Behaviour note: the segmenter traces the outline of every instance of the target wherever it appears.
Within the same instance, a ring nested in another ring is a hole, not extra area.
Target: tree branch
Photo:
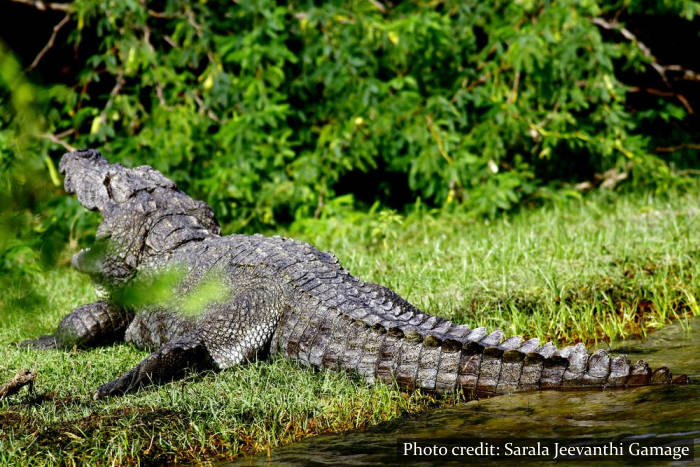
[[[148,14],[153,17],[161,19],[172,19],[173,17],[172,15],[165,13],[156,11],[151,9],[147,9]]]
[[[125,83],[124,75],[121,69],[116,77],[116,82],[110,93],[109,97],[107,101],[104,106],[103,110],[97,118],[99,118],[101,124],[105,123],[107,118],[105,110],[110,106],[114,99],[119,93],[122,87]]]
[[[687,175],[700,175],[700,170],[696,169],[685,169],[683,170],[675,171],[676,175],[684,176]]]
[[[60,145],[66,149],[66,150],[71,152],[77,149],[59,137],[67,134],[64,132],[57,135],[46,133],[41,135],[42,137],[47,139],[51,141],[56,144]],[[74,130],[70,130],[71,133]]]
[[[700,81],[700,74],[690,69],[686,69],[679,65],[668,65],[664,67],[668,71],[675,71],[683,73],[682,79],[689,81]]]
[[[201,38],[203,34],[203,30],[201,26],[197,23],[195,19],[194,13],[189,7],[186,11],[186,16],[190,24],[195,30],[198,36]]]
[[[166,101],[164,97],[162,84],[158,80],[154,72],[153,77],[157,97],[161,106],[167,107]],[[156,51],[150,40],[151,35],[151,31],[149,27],[146,22],[144,22],[143,29],[144,37],[144,41],[147,46],[152,53],[157,56]],[[141,2],[145,9],[146,8],[146,4],[145,0],[142,0]]]
[[[196,90],[192,94],[193,98],[197,104],[199,108],[199,113],[206,114],[209,118],[218,123],[220,120],[214,112],[206,106],[202,99]]]
[[[67,3],[51,3],[53,2],[45,3],[40,0],[10,0],[17,3],[25,4],[33,7],[41,11],[50,10],[70,12],[71,5]]]
[[[642,88],[634,86],[629,88],[629,92],[647,92],[647,93],[664,97],[676,97],[681,103],[689,114],[694,114],[694,109],[690,105],[687,99],[681,94],[676,92],[670,91],[664,91],[652,88]]]
[[[605,29],[617,31],[624,37],[635,44],[641,51],[645,57],[649,60],[652,67],[660,76],[666,85],[670,87],[666,73],[669,71],[683,72],[683,80],[700,81],[700,74],[692,70],[687,69],[679,65],[661,65],[651,51],[649,47],[642,42],[630,31],[616,21],[609,22],[602,18],[591,18],[591,22]]]
[[[673,152],[678,150],[687,149],[693,149],[700,150],[700,144],[694,143],[686,143],[678,145],[667,147],[659,147],[655,148],[655,152]]]
[[[30,65],[26,70],[31,70],[35,68],[39,63],[44,56],[51,48],[53,46],[58,33],[63,26],[69,21],[70,17],[70,13],[66,13],[63,19],[57,24],[53,27],[53,31],[48,41],[38,54]]]

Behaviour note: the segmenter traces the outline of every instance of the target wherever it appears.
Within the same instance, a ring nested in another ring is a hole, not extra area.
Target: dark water
[[[237,465],[400,465],[406,463],[406,458],[397,458],[397,438],[412,438],[431,440],[442,438],[506,438],[510,439],[535,438],[593,438],[598,439],[624,436],[664,439],[675,436],[694,438],[695,461],[674,463],[678,465],[700,465],[700,350],[700,317],[695,317],[685,324],[677,323],[650,335],[646,340],[626,342],[613,346],[614,353],[627,353],[631,360],[646,359],[653,368],[667,366],[677,373],[687,373],[693,383],[687,386],[651,387],[627,390],[572,392],[547,392],[511,395],[471,402],[380,425],[365,431],[319,436],[272,451],[271,455],[240,459]],[[460,465],[456,461],[448,462],[444,459],[423,460],[411,465]],[[592,465],[617,465],[634,461],[597,461]],[[480,464],[502,465],[508,461],[491,461],[479,459]],[[645,465],[675,465],[670,462],[646,461]],[[517,464],[535,465],[544,463],[521,460]],[[592,462],[579,461],[579,465],[588,465]]]

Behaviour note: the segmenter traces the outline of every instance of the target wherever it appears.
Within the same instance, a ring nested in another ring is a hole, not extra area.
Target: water
[[[504,396],[461,404],[455,407],[434,410],[418,416],[383,424],[364,431],[318,436],[272,451],[269,457],[265,455],[241,459],[237,465],[393,465],[402,464],[396,456],[396,439],[401,438],[414,438],[432,440],[443,437],[476,438],[600,438],[626,436],[654,437],[661,438],[677,435],[695,437],[695,465],[700,465],[700,346],[700,316],[688,321],[689,329],[678,323],[668,326],[641,341],[624,342],[613,347],[613,353],[627,353],[631,360],[646,359],[654,369],[665,365],[678,374],[682,372],[690,376],[692,382],[689,386],[650,387],[624,390],[572,392],[556,392],[552,391]],[[444,461],[419,461],[418,465],[445,465]],[[605,461],[596,465],[610,465],[620,463]],[[502,465],[504,461],[500,460],[492,465]],[[657,465],[658,461],[645,463]]]

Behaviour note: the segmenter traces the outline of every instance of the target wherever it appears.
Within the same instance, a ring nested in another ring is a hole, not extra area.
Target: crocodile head
[[[103,219],[97,230],[96,245],[73,256],[73,265],[79,270],[89,274],[99,283],[107,285],[120,282],[131,276],[146,256],[165,252],[188,241],[204,238],[209,235],[221,233],[212,209],[205,203],[194,200],[178,189],[173,182],[149,166],[127,168],[119,164],[111,164],[96,150],[89,149],[65,153],[58,168],[65,176],[64,185],[66,192],[76,194],[78,200],[86,209],[99,211]]]

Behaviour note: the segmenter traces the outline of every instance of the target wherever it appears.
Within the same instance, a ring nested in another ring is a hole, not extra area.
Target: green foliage
[[[650,60],[638,44],[616,31],[604,31],[591,19],[611,16],[626,9],[635,14],[676,16],[690,22],[699,13],[697,2],[670,1],[651,6],[633,0],[610,5],[590,0],[491,2],[476,1],[404,2],[391,7],[372,1],[279,4],[269,0],[243,0],[235,2],[173,0],[149,7],[146,2],[78,0],[70,3],[67,44],[54,44],[56,50],[77,50],[86,58],[73,75],[61,79],[44,75],[47,85],[39,90],[36,124],[24,133],[61,136],[74,147],[98,147],[113,159],[129,164],[150,164],[176,180],[184,190],[210,203],[230,230],[250,230],[319,214],[332,198],[348,190],[372,201],[383,198],[379,187],[363,183],[358,173],[369,173],[382,180],[394,176],[387,189],[406,203],[419,197],[431,205],[456,205],[469,213],[492,215],[545,194],[540,188],[555,180],[580,181],[614,167],[630,172],[634,183],[668,187],[674,178],[667,164],[653,155],[647,129],[659,121],[684,120],[688,112],[679,101],[666,99],[655,109],[635,113],[628,105],[628,87],[621,78],[623,72],[648,70]],[[30,152],[36,160],[55,161],[59,154],[56,140],[41,139],[20,150],[4,138],[3,156]],[[32,100],[29,87],[11,86],[15,110]]]
[[[46,266],[56,266],[61,260],[66,241],[74,247],[78,240],[94,229],[94,216],[86,216],[76,200],[61,200],[60,182],[54,163],[48,154],[50,144],[46,139],[31,137],[41,133],[46,122],[38,110],[40,101],[47,98],[47,92],[34,86],[24,78],[19,62],[0,44],[0,289],[13,292],[0,299],[0,307],[13,306],[36,308],[46,302],[45,292],[36,286],[37,278]]]
[[[110,297],[113,302],[125,308],[130,309],[142,310],[146,308],[158,308],[165,309],[190,316],[198,315],[204,312],[208,306],[225,302],[231,298],[231,290],[224,276],[225,272],[217,269],[208,271],[206,275],[195,285],[183,291],[183,281],[186,277],[186,271],[179,267],[171,267],[155,272],[151,271],[145,274],[139,273],[127,283],[110,291]]]

